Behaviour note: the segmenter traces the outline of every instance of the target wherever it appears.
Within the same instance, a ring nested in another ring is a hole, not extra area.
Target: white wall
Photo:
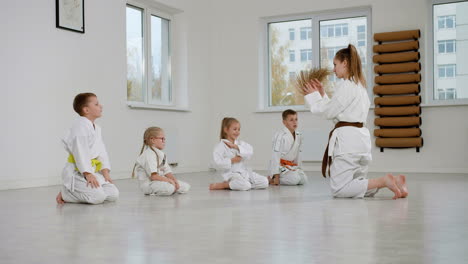
[[[72,108],[73,97],[78,93],[88,91],[96,93],[104,108],[103,117],[97,121],[103,128],[104,139],[111,159],[113,179],[128,178],[142,143],[142,135],[145,128],[151,125],[161,126],[177,135],[177,153],[180,159],[178,171],[198,171],[207,169],[211,150],[201,147],[209,140],[205,132],[209,121],[209,68],[199,66],[200,62],[208,61],[210,54],[205,44],[211,33],[206,26],[209,22],[200,13],[207,9],[188,1],[166,1],[169,5],[185,11],[178,15],[179,29],[177,33],[179,53],[174,56],[179,65],[179,69],[186,80],[180,81],[178,85],[189,85],[191,112],[177,112],[129,109],[126,105],[126,73],[125,0],[113,0],[85,1],[86,34],[80,34],[55,28],[55,1],[28,0],[24,1],[3,1],[0,11],[2,40],[0,44],[1,59],[0,66],[2,95],[1,115],[0,158],[1,162],[0,189],[48,185],[61,183],[60,174],[67,156],[61,145],[60,141],[76,116]],[[171,141],[171,135],[166,136]]]
[[[374,32],[400,31],[419,28],[422,32],[421,46],[422,62],[425,66],[426,43],[430,41],[427,30],[428,12],[428,1],[422,0],[409,1],[399,0],[395,1],[373,0],[340,0],[318,1],[302,0],[280,1],[256,0],[258,1],[239,0],[237,1],[212,1],[214,12],[213,32],[216,43],[212,50],[213,64],[223,66],[213,69],[213,83],[218,85],[213,91],[215,98],[230,98],[215,102],[215,109],[218,109],[217,120],[224,114],[231,114],[239,118],[242,124],[242,137],[254,145],[256,152],[251,164],[257,169],[265,169],[270,155],[270,138],[275,127],[281,126],[280,113],[255,113],[257,105],[257,90],[259,78],[258,60],[259,54],[258,44],[262,39],[257,25],[261,22],[259,18],[264,17],[365,6],[370,6],[372,10],[372,28]],[[465,118],[468,113],[468,106],[434,107],[423,108],[422,117],[422,128],[425,145],[418,154],[415,149],[385,149],[383,154],[377,147],[373,148],[374,161],[370,168],[371,171],[386,172],[447,172],[468,173],[468,123]],[[300,124],[301,128],[320,127],[332,127],[331,122],[324,121],[306,112],[299,112]],[[374,117],[372,109],[368,119],[369,128],[372,134],[374,129],[373,123]],[[319,170],[319,164],[305,164],[306,169]],[[421,73],[426,78],[426,70]],[[421,87],[425,87],[424,80]],[[372,84],[374,80],[368,80]]]
[[[95,92],[104,106],[104,115],[98,122],[102,126],[105,140],[113,167],[113,178],[128,178],[140,147],[142,134],[146,126],[159,125],[177,136],[177,152],[180,159],[178,172],[207,170],[213,145],[218,141],[219,125],[222,116],[235,116],[242,122],[242,138],[254,145],[256,153],[252,163],[256,169],[265,169],[270,155],[270,139],[273,129],[281,126],[280,113],[256,113],[259,75],[258,63],[260,35],[258,29],[261,17],[361,6],[372,6],[373,32],[381,32],[420,28],[422,33],[423,66],[426,38],[427,6],[424,0],[413,1],[355,0],[308,1],[304,0],[279,1],[215,0],[192,1],[188,0],[164,0],[159,2],[184,11],[178,15],[179,26],[176,39],[179,51],[175,56],[182,77],[178,85],[188,85],[191,112],[177,112],[128,109],[126,101],[125,0],[86,1],[86,34],[80,34],[55,28],[55,1],[26,0],[22,1],[3,1],[0,11],[0,30],[2,37],[0,44],[0,85],[4,100],[0,107],[1,128],[0,141],[0,189],[60,184],[60,174],[66,155],[59,142],[75,117],[71,105],[74,95],[87,91]],[[401,150],[386,150],[382,154],[375,147],[372,171],[468,172],[467,149],[468,122],[466,122],[467,106],[422,108],[424,145],[420,154],[413,149]],[[300,119],[302,127],[331,127],[331,123],[301,112]],[[370,125],[374,117],[371,111],[369,118]],[[318,169],[315,164],[308,169]]]

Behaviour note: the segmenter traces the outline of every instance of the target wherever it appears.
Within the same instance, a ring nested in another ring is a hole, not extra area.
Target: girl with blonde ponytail
[[[175,193],[187,193],[191,186],[185,182],[177,180],[174,176],[163,151],[165,144],[165,133],[160,127],[149,127],[144,133],[143,140],[143,144],[138,158],[134,166],[132,174],[132,179],[136,175],[140,183],[140,188],[145,195],[171,195]]]
[[[394,176],[390,174],[374,179],[367,179],[368,165],[372,159],[370,135],[369,131],[364,125],[367,119],[370,103],[366,87],[366,81],[362,69],[362,64],[358,53],[355,47],[349,43],[347,48],[342,49],[337,52],[334,59],[334,72],[338,78],[344,79],[336,85],[333,98],[329,98],[324,91],[323,85],[317,80],[313,80],[301,89],[305,97],[306,104],[310,107],[311,112],[323,115],[326,118],[332,120],[335,124],[335,128],[330,132],[328,144],[322,162],[322,176],[327,177],[327,167],[333,197],[350,198],[358,198],[374,196],[380,188],[389,188],[394,194],[393,199],[403,198],[408,195],[405,175]]]

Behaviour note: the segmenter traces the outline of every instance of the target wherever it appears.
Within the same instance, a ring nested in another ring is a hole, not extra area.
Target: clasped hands
[[[310,94],[314,92],[319,92],[322,97],[324,96],[325,92],[324,93],[324,88],[322,84],[319,80],[315,79],[312,79],[314,80],[310,80],[307,84],[306,82],[305,86],[300,88],[300,91],[304,96]]]

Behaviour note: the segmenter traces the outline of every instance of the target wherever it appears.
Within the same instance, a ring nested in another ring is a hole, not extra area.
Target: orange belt
[[[297,164],[293,162],[288,160],[280,159],[280,162],[281,166],[286,166],[284,165],[293,166],[297,166]]]

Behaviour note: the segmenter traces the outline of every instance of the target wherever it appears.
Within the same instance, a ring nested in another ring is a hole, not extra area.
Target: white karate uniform
[[[280,131],[276,132],[273,138],[273,144],[272,157],[270,161],[269,171],[270,177],[276,174],[280,174],[280,184],[285,185],[301,185],[307,182],[307,177],[301,168],[302,163],[300,156],[303,138],[301,133],[295,131],[295,138],[288,128],[284,127]],[[281,166],[280,161],[281,159],[290,161],[298,165],[292,167]]]
[[[102,165],[101,169],[111,169],[108,155],[103,142],[101,133],[101,129],[97,124],[93,124],[90,120],[85,117],[80,116],[73,124],[66,137],[62,139],[66,151],[74,157],[75,163],[67,162],[62,172],[63,185],[62,190],[62,197],[65,202],[99,204],[105,201],[116,201],[119,195],[119,191],[114,184],[105,181],[104,176],[99,172],[95,172],[96,168],[92,166],[91,160],[96,159],[100,161]],[[87,182],[83,174],[85,171],[94,175],[101,186],[97,188],[92,188]]]
[[[374,196],[378,189],[367,190],[368,184],[367,173],[368,165],[372,159],[371,152],[371,143],[369,130],[365,127],[359,128],[350,126],[346,126],[335,129],[329,141],[329,146],[328,155],[332,157],[332,164],[330,168],[330,184],[333,197],[361,198],[365,196]],[[305,101],[309,106],[312,113],[319,113],[336,123],[341,121],[346,122],[358,122],[365,123],[367,119],[370,103],[367,91],[362,85],[350,80],[343,80],[337,86],[333,98],[330,100],[326,94],[322,97],[318,91],[305,96]]]
[[[162,196],[171,195],[175,193],[183,194],[189,191],[190,187],[188,183],[178,180],[179,188],[176,192],[174,185],[170,183],[162,181],[151,181],[151,173],[156,173],[160,176],[164,176],[172,172],[172,171],[167,161],[166,156],[164,152],[156,148],[151,149],[150,147],[146,146],[142,154],[138,158],[136,162],[135,172],[140,184],[140,188],[144,194],[149,195],[158,195]]]
[[[225,181],[229,182],[229,186],[231,190],[246,190],[267,188],[269,183],[267,178],[252,171],[252,169],[247,166],[246,161],[252,157],[253,153],[253,149],[251,145],[245,142],[238,140],[234,142],[239,148],[240,150],[229,148],[224,142],[229,140],[222,139],[215,147],[213,153],[213,159],[216,169],[220,170],[223,178]],[[236,156],[241,156],[242,160],[237,163],[232,163],[230,160]]]

